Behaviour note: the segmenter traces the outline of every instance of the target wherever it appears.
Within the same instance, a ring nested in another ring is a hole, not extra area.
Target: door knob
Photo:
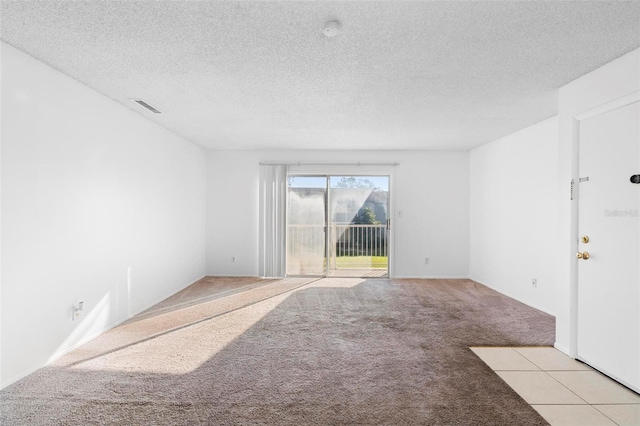
[[[586,235],[585,235],[581,237],[581,241],[584,243],[588,243],[589,241],[589,237]]]
[[[588,260],[590,257],[589,253],[585,251],[586,252],[578,252],[576,255],[577,259]]]

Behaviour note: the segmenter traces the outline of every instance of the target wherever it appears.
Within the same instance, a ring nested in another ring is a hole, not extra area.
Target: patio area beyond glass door
[[[329,176],[328,213],[328,245],[329,249],[328,258],[329,266],[327,272],[327,276],[384,277],[388,276],[388,224],[389,176]]]
[[[388,220],[389,200],[389,176],[339,176],[290,176],[288,182],[287,249],[287,275],[309,275],[339,277],[387,277],[389,261],[389,224]]]

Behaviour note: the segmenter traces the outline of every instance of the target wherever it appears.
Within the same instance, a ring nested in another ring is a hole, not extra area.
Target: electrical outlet
[[[81,313],[83,310],[84,303],[82,300],[75,305],[73,305],[72,310],[73,310],[72,317],[72,321],[76,319],[75,318],[79,317]]]
[[[231,258],[231,263],[236,263],[236,258],[237,257],[233,256]]]
[[[429,257],[425,257],[424,260],[424,264],[427,265],[430,263],[430,259]]]
[[[532,278],[531,285],[533,288],[537,288],[537,280],[536,278]]]

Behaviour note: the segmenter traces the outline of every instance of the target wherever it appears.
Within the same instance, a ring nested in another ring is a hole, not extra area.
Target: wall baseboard
[[[520,302],[528,306],[538,310],[554,317],[556,317],[556,314],[546,309],[531,303],[521,298],[504,291],[493,286],[472,278],[468,278],[471,280],[478,283],[483,285],[493,290],[510,298]]]
[[[258,275],[244,274],[226,274],[208,273],[203,277],[217,277],[222,278],[226,277],[241,278],[265,278],[263,277],[259,277]]]
[[[395,277],[390,277],[390,279],[438,279],[459,280],[466,280],[470,277],[462,276],[412,276],[393,276]]]
[[[554,344],[554,347],[568,356],[570,356],[570,352],[568,348],[560,344],[556,341]]]
[[[161,297],[132,313],[125,318],[118,320],[113,323],[108,325],[99,331],[85,337],[73,345],[57,352],[50,356],[47,361],[38,366],[18,374],[12,377],[7,380],[3,380],[0,386],[0,390],[5,388],[42,368],[47,366],[65,355],[90,341],[125,322],[130,319],[190,286],[207,277],[204,275],[194,281],[180,287],[176,290],[167,295]]]
[[[237,275],[229,274],[207,274],[202,278],[209,278],[207,277],[218,278],[227,278],[225,277],[234,278],[250,278],[254,279],[271,278],[279,278],[277,277],[262,277],[255,275],[251,275],[241,274]]]

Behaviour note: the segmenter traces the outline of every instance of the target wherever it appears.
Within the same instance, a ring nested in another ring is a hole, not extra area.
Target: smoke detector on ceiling
[[[340,32],[340,25],[339,21],[330,21],[326,22],[323,28],[323,34],[327,37],[331,38],[337,36]]]

